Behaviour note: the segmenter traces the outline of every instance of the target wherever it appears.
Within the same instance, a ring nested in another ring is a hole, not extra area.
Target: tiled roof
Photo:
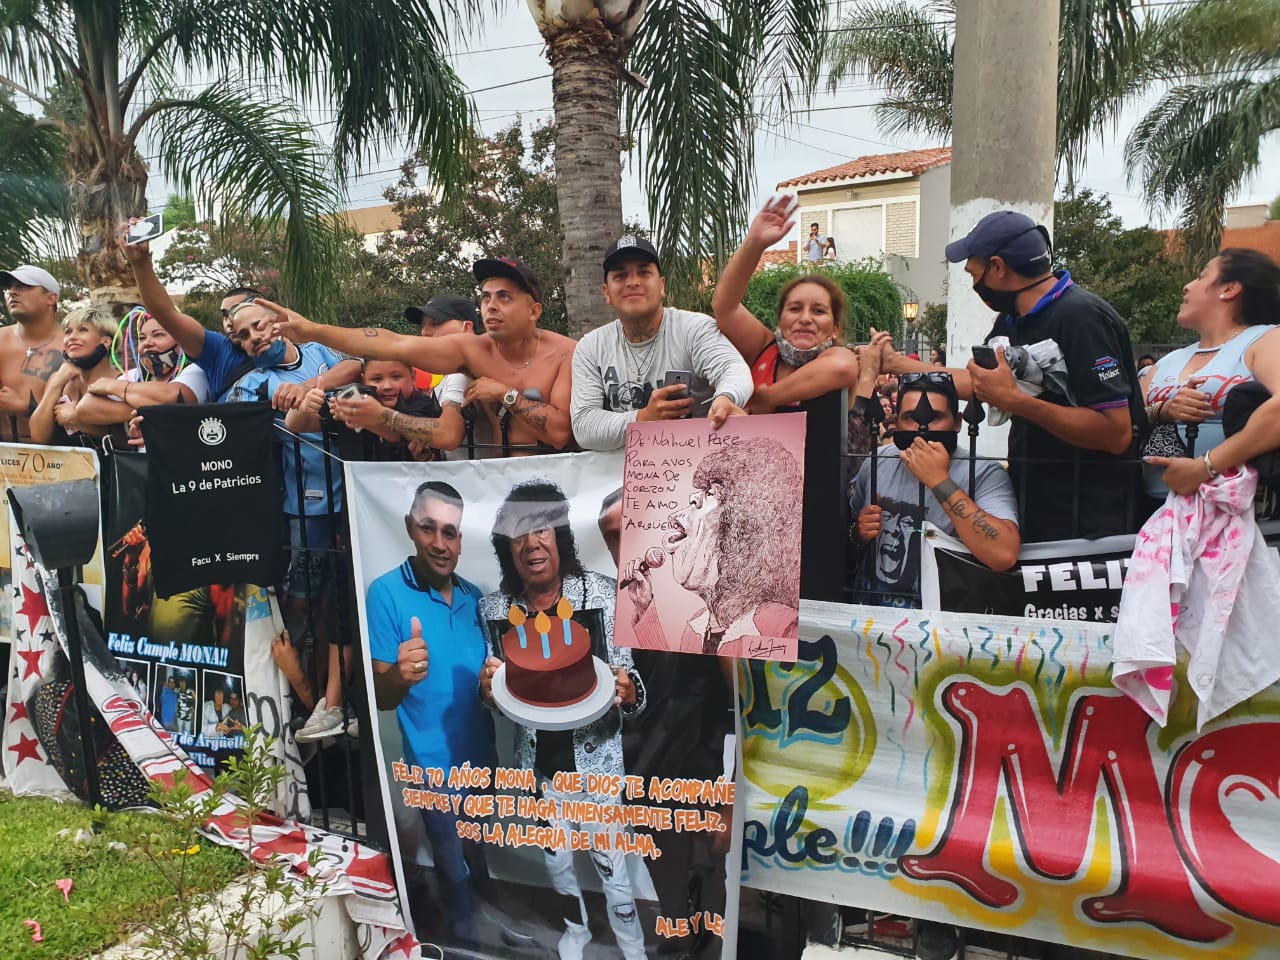
[[[764,252],[757,267],[758,271],[770,266],[794,264],[798,263],[797,242],[792,240],[786,249],[769,249]]]
[[[887,154],[866,156],[835,166],[813,172],[778,183],[778,189],[793,187],[818,185],[822,183],[900,171],[906,175],[918,175],[932,168],[951,162],[951,147],[941,147]]]

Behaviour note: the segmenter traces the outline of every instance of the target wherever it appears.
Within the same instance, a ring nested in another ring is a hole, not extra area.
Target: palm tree
[[[27,254],[39,243],[50,239],[45,224],[61,222],[67,210],[66,186],[62,178],[54,173],[60,169],[63,159],[60,136],[50,125],[19,110],[4,89],[0,87],[0,263],[15,264],[27,258]]]
[[[1227,200],[1259,166],[1260,141],[1280,127],[1280,0],[1201,0],[1193,6],[1173,12],[1155,21],[1144,40],[1142,54],[1151,71],[1176,83],[1134,127],[1125,149],[1130,170],[1140,170],[1145,196],[1155,206],[1178,206],[1184,253],[1191,264],[1201,263],[1218,248]]]
[[[955,8],[955,0],[935,0],[921,7],[906,0],[863,0],[843,19],[832,38],[828,62],[830,88],[834,90],[844,78],[861,73],[887,90],[878,107],[878,119],[886,131],[949,138],[951,133]],[[1146,81],[1133,67],[1140,24],[1134,13],[1134,0],[1061,0],[1058,72],[1057,149],[1060,163],[1069,177],[1082,160],[1082,151],[1090,135],[1112,121],[1125,101]]]
[[[144,213],[152,165],[182,191],[216,195],[226,221],[252,226],[283,224],[288,290],[298,305],[324,312],[336,246],[330,215],[340,204],[339,181],[371,155],[374,144],[404,135],[416,144],[438,184],[451,187],[465,174],[472,115],[462,87],[445,58],[443,17],[477,12],[474,0],[331,0],[322,4],[296,0],[27,0],[0,9],[0,87],[40,108],[39,120],[0,104],[0,168],[8,176],[25,161],[27,198],[5,197],[4,203],[28,203],[46,214],[61,201],[61,190],[35,174],[60,162],[69,212],[78,229],[80,269],[97,300],[133,299],[131,274],[113,239],[123,219]],[[293,102],[333,104],[331,144],[323,148]],[[26,125],[26,151],[16,157],[7,133]]]
[[[625,114],[627,143],[638,148],[641,177],[667,270],[674,281],[701,286],[708,268],[718,268],[736,245],[754,186],[754,133],[759,123],[785,116],[815,89],[829,11],[824,0],[528,0],[553,69],[553,100],[557,133],[555,164],[564,256],[569,333],[577,336],[611,319],[599,295],[599,268],[605,248],[621,233],[621,117]]]

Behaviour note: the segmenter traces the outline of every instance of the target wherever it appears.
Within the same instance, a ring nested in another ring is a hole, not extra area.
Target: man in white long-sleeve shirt
[[[753,390],[749,367],[709,316],[664,306],[665,286],[657,252],[648,240],[625,234],[605,252],[603,293],[619,320],[584,335],[574,354],[571,411],[572,431],[583,449],[610,450],[624,447],[627,424],[685,417],[708,417],[718,429],[729,415],[742,415]]]

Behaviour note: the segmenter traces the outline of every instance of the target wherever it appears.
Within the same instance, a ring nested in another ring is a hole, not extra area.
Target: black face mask
[[[985,276],[990,264],[987,265],[982,274],[973,284],[973,290],[989,308],[1000,314],[1016,315],[1017,298],[1021,293],[1034,287],[1043,282],[1043,278],[1016,290],[996,290],[988,286],[985,282]]]
[[[905,450],[909,448],[917,438],[921,438],[928,442],[938,442],[944,447],[949,455],[954,455],[958,445],[958,431],[942,431],[925,429],[917,430],[903,430],[899,429],[892,432],[893,442],[898,449]]]
[[[921,391],[915,409],[910,413],[910,417],[918,426],[917,430],[901,429],[894,430],[892,434],[893,442],[898,449],[907,450],[918,437],[928,442],[938,442],[946,449],[949,455],[954,455],[958,440],[958,430],[945,431],[929,429],[929,425],[942,414],[935,411],[925,396],[925,391]]]
[[[85,357],[79,358],[73,358],[64,352],[63,356],[66,361],[85,371],[91,370],[104,360],[108,355],[108,347],[100,343],[92,353]]]

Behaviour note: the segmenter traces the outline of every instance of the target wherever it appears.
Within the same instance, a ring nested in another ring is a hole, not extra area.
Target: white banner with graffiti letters
[[[1280,940],[1280,688],[1269,689],[1195,733],[1195,700],[1179,677],[1173,714],[1163,731],[1110,684],[1111,625],[804,602],[801,609],[799,660],[794,664],[741,660],[740,714],[745,777],[740,780],[747,885],[780,892],[1135,957],[1279,957]]]

